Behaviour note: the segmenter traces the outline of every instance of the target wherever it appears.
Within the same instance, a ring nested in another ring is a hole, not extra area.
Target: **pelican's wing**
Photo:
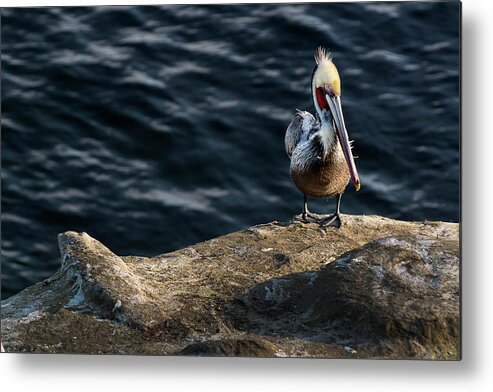
[[[298,110],[295,116],[288,127],[286,131],[285,138],[285,147],[287,155],[291,158],[291,154],[299,142],[303,140],[307,140],[308,136],[311,132],[316,126],[316,120],[313,115],[308,112]]]

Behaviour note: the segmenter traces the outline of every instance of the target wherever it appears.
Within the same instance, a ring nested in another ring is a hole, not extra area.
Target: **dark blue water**
[[[354,149],[363,187],[357,194],[351,185],[343,197],[342,212],[358,214],[378,214],[406,220],[459,220],[459,3],[427,3],[259,5],[2,9],[2,91],[2,183],[2,299],[52,274],[60,265],[56,235],[67,230],[85,231],[119,254],[155,255],[256,224],[274,220],[287,221],[302,208],[302,196],[289,179],[289,161],[284,151],[284,133],[296,108],[312,110],[310,84],[314,51],[319,44],[331,49],[342,78],[342,101],[350,137],[356,140]],[[311,210],[330,213],[334,201],[311,201]]]

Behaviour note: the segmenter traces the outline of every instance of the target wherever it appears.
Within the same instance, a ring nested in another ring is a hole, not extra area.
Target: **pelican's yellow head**
[[[341,96],[341,84],[338,70],[333,62],[331,53],[320,47],[319,47],[315,54],[315,60],[317,65],[313,75],[313,88],[316,89],[320,88],[324,90],[324,92],[331,92],[335,95]]]

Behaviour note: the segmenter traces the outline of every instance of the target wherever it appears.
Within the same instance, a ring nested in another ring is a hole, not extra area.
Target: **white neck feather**
[[[316,97],[316,89],[314,81],[312,81],[312,95],[313,101],[320,123],[320,129],[319,133],[323,144],[324,154],[324,158],[331,150],[336,140],[335,131],[333,127],[332,120],[332,115],[329,110],[322,110],[319,106]]]
[[[335,133],[331,123],[323,122],[321,122],[320,133],[324,151],[324,157],[331,151],[335,142]]]

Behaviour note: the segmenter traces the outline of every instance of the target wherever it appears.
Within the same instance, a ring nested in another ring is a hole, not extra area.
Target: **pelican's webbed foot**
[[[301,220],[305,222],[306,223],[316,223],[318,222],[320,218],[315,214],[313,214],[309,212],[305,212],[301,214]]]
[[[342,221],[340,216],[338,212],[334,214],[328,216],[328,217],[321,220],[320,223],[321,226],[328,227],[330,226],[340,228],[342,224]]]
[[[304,212],[300,214],[295,216],[294,216],[293,220],[305,223],[319,223],[320,221],[320,216],[316,214],[308,212]]]
[[[304,223],[318,223],[320,220],[320,216],[316,214],[312,213],[308,210],[307,197],[305,193],[304,195],[304,201],[303,210],[301,214],[294,217],[294,220],[303,222]]]

